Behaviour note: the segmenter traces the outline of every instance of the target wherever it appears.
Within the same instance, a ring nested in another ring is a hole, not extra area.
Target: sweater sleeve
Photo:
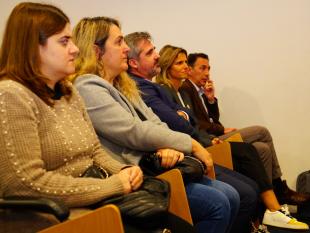
[[[42,158],[40,139],[40,133],[38,130],[39,121],[37,115],[40,114],[33,100],[23,88],[14,89],[9,86],[3,85],[0,88],[0,114],[1,118],[0,127],[0,170],[1,196],[9,196],[13,195],[20,196],[25,196],[42,197],[60,199],[69,207],[77,207],[89,205],[108,197],[114,195],[123,193],[123,187],[120,179],[116,175],[104,180],[99,179],[74,177],[69,175],[65,175],[53,170],[46,171],[45,162]]]
[[[121,146],[136,150],[145,151],[154,151],[161,148],[172,148],[187,153],[191,153],[191,140],[189,136],[184,134],[173,131],[161,124],[157,124],[149,120],[143,121],[138,117],[128,111],[113,97],[108,89],[91,81],[85,81],[77,84],[76,86],[86,105],[88,113],[94,126],[96,133],[101,137],[107,138],[110,141]]]

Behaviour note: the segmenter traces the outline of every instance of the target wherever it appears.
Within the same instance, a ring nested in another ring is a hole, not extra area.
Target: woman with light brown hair
[[[0,55],[0,165],[1,169],[0,176],[0,197],[15,196],[25,196],[51,198],[61,200],[69,207],[80,207],[90,205],[112,196],[129,193],[138,188],[142,182],[142,172],[138,166],[128,166],[112,159],[102,148],[86,112],[80,97],[70,83],[65,78],[75,71],[74,61],[79,51],[71,39],[71,31],[69,19],[59,8],[46,4],[26,2],[17,5],[9,16],[3,38]],[[93,166],[102,167],[112,175],[105,179],[99,179],[82,177],[86,170]]]

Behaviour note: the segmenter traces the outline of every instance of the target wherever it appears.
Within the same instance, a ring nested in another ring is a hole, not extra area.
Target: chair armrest
[[[122,222],[121,215],[119,209],[114,205],[110,204],[99,208],[81,216],[71,220],[71,219],[62,223],[56,225],[43,230],[37,233],[83,233],[87,232],[96,233],[108,232],[119,233],[124,233],[124,230]]]
[[[46,213],[49,213],[55,216],[61,222],[67,219],[69,215],[69,209],[61,201],[44,198],[22,197],[13,196],[11,197],[5,197],[5,199],[0,199],[0,208],[3,209],[24,209],[33,210]]]
[[[185,189],[182,176],[179,170],[177,169],[173,169],[171,170],[166,172],[158,176],[158,178],[168,181],[170,185],[170,188],[171,192],[170,197],[169,212],[170,212],[180,217],[186,221],[192,224],[192,220],[188,203]]]
[[[212,156],[214,163],[225,167],[233,170],[233,165],[231,153],[231,149],[229,143],[224,141],[223,143],[214,145],[206,148],[212,155]]]
[[[243,141],[242,137],[240,133],[236,133],[232,135],[226,139],[225,140],[225,141],[230,142],[243,142]]]

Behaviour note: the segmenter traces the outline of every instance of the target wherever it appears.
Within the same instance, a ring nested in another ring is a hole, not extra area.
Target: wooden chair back
[[[231,148],[228,142],[244,142],[240,133],[236,133],[225,140],[223,143],[215,145],[212,146],[207,148],[207,149],[212,155],[214,163],[223,166],[232,170],[233,170],[233,165],[231,152]]]

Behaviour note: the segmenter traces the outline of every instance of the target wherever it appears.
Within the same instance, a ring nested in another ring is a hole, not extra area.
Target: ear
[[[130,58],[132,59],[129,59],[128,63],[131,68],[136,69],[138,68],[138,61],[136,59]]]
[[[97,60],[99,60],[103,54],[104,53],[102,49],[98,46],[97,45],[93,45],[93,49],[94,48]]]

